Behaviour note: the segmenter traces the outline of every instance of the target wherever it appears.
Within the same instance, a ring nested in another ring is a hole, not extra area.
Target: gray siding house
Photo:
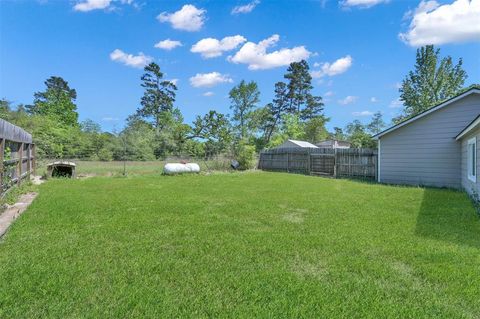
[[[480,195],[480,179],[476,176],[480,166],[476,159],[480,156],[480,115],[458,135],[455,139],[461,143],[461,186],[471,194]]]
[[[463,188],[470,192],[480,189],[477,183],[476,170],[477,166],[476,156],[479,151],[476,142],[472,144],[480,136],[478,123],[474,125],[480,114],[480,90],[474,88],[444,102],[410,119],[388,129],[374,136],[378,141],[378,181],[383,183],[417,185],[457,188]]]

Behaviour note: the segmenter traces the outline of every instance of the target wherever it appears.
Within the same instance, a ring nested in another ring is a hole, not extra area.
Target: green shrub
[[[239,169],[244,170],[251,169],[255,167],[256,163],[256,159],[255,146],[247,144],[248,143],[241,141],[243,142],[240,142],[236,150],[236,159],[239,163],[240,164]]]
[[[112,161],[113,159],[113,152],[110,150],[106,148],[103,148],[99,151],[98,156],[99,160],[102,161]]]

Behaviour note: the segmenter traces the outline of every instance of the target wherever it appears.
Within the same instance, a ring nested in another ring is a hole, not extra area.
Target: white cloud
[[[157,18],[160,22],[169,22],[174,29],[188,31],[199,31],[203,25],[206,18],[205,16],[206,10],[196,8],[194,5],[188,4],[183,6],[180,10],[173,13],[162,12]]]
[[[182,46],[182,44],[180,41],[170,40],[172,39],[168,39],[160,41],[153,46],[156,48],[167,50],[171,50],[177,47]]]
[[[303,59],[307,59],[311,54],[304,46],[298,46],[290,49],[286,48],[267,53],[267,48],[275,45],[280,39],[279,35],[275,34],[270,37],[257,43],[249,42],[245,43],[235,55],[228,57],[229,62],[237,63],[248,64],[248,68],[252,70],[269,69],[288,65],[293,62],[297,62]]]
[[[240,6],[236,6],[232,9],[231,14],[242,14],[249,13],[254,10],[254,8],[261,2],[257,0],[255,0],[250,3],[245,5]]]
[[[340,2],[341,6],[344,7],[356,7],[367,8],[383,3],[387,3],[390,1],[388,0],[345,0]]]
[[[401,108],[403,107],[403,103],[400,99],[400,98],[395,99],[397,100],[392,100],[389,106],[391,108]]]
[[[378,102],[378,99],[375,97],[371,97],[370,100],[370,102],[374,103]]]
[[[168,81],[175,85],[176,87],[177,83],[178,85],[179,79],[175,78],[171,79],[167,79],[167,81]]]
[[[112,1],[113,0],[84,0],[86,1],[79,2],[74,5],[74,10],[77,11],[86,12],[99,9],[105,9],[109,7]]]
[[[102,118],[102,121],[108,122],[117,121],[119,120],[119,118],[113,117],[106,117]]]
[[[374,113],[370,111],[365,110],[365,111],[352,112],[352,115],[357,117],[372,116]]]
[[[358,98],[357,96],[346,96],[344,99],[338,100],[338,103],[342,105],[345,105],[350,104],[355,102]]]
[[[334,95],[334,92],[332,91],[328,91],[323,95],[326,97],[330,97]]]
[[[351,56],[347,54],[347,56],[337,59],[335,62],[331,63],[325,63],[321,64],[321,66],[320,70],[312,71],[310,75],[314,78],[320,78],[324,76],[333,76],[341,74],[345,72],[352,66],[353,60]]]
[[[202,74],[198,73],[194,76],[189,79],[192,86],[198,88],[203,87],[210,88],[222,83],[230,83],[234,81],[227,75],[222,74],[218,72],[212,72],[210,73],[206,73]]]
[[[146,66],[148,64],[153,61],[153,58],[145,55],[141,52],[137,55],[128,54],[119,49],[115,49],[114,51],[110,53],[110,59],[113,61],[125,64],[125,65],[137,68],[142,68]]]
[[[214,93],[210,91],[203,93],[202,95],[206,97],[209,97],[214,95]]]
[[[84,0],[80,1],[77,1],[73,8],[75,11],[86,12],[94,10],[100,10],[104,9],[109,10],[113,10],[117,8],[113,7],[113,2],[119,2],[122,4],[126,4],[136,6],[136,5],[133,0]]]
[[[480,41],[480,0],[457,0],[450,4],[441,5],[435,1],[422,1],[413,13],[408,12],[406,16],[411,16],[412,20],[410,24],[407,32],[399,34],[400,39],[411,46],[421,46],[431,44],[438,45],[448,43],[475,41]]]
[[[193,45],[190,51],[194,53],[200,53],[203,58],[211,58],[221,56],[223,52],[233,50],[246,41],[246,38],[240,35],[224,37],[221,41],[214,38],[206,38],[199,41]]]

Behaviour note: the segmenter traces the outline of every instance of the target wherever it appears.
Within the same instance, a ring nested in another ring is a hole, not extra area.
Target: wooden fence
[[[32,136],[24,130],[4,120],[0,119],[0,196],[4,196],[7,191],[14,185],[19,185],[24,179],[29,178],[32,173],[35,174],[35,146],[32,141]]]
[[[342,177],[372,179],[376,179],[377,175],[377,151],[370,149],[341,149],[319,148],[282,148],[280,149],[273,149],[264,151],[260,153],[258,168],[263,170],[282,171],[306,174],[311,175],[322,175],[336,177]]]

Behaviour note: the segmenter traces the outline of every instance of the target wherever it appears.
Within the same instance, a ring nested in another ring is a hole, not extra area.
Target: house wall
[[[461,187],[461,143],[455,140],[456,135],[462,131],[468,124],[480,114],[480,94],[473,93],[469,95],[387,134],[380,138],[379,180],[384,183],[418,185],[459,188]]]
[[[480,177],[478,174],[480,167],[480,127],[479,127],[463,137],[460,141],[461,143],[461,183],[463,188],[470,194],[476,193],[477,195],[480,194]],[[477,137],[477,182],[475,183],[468,179],[467,162],[467,148],[468,140],[473,137]]]
[[[323,141],[316,144],[317,147],[322,148],[330,148],[343,149],[349,149],[351,144],[347,142],[331,140],[326,140],[328,141]]]
[[[317,147],[322,148],[333,148],[334,141],[328,140],[326,141],[320,142],[316,144]]]
[[[337,142],[335,147],[341,149],[347,149],[351,147],[351,144],[349,143],[338,141]]]

